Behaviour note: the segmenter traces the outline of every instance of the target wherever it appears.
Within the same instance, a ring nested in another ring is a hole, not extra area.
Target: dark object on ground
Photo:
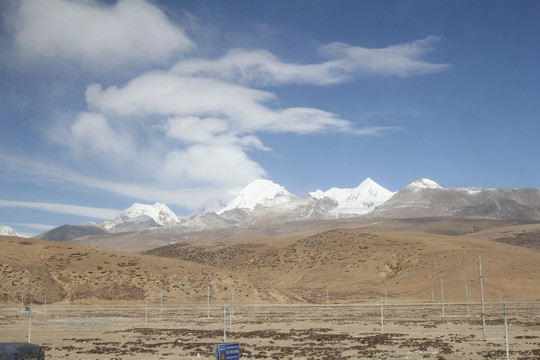
[[[27,343],[19,342],[15,342],[11,343],[0,343],[0,360],[44,360],[45,358],[44,352],[41,346],[36,345]]]

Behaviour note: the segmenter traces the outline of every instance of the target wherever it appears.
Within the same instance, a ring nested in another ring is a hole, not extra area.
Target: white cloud
[[[420,60],[423,55],[432,50],[432,44],[439,41],[439,37],[430,36],[424,39],[398,45],[389,46],[385,48],[377,49],[369,49],[350,45],[342,43],[336,43],[330,44],[322,48],[322,52],[336,59],[336,60],[329,62],[328,72],[335,72],[338,77],[341,75],[353,77],[373,74],[374,75],[395,76],[404,77],[434,73],[444,71],[449,69],[451,65],[445,64],[435,64]]]
[[[104,138],[91,143],[95,148],[106,150],[114,133],[131,130],[134,121],[150,122],[155,129],[159,129],[172,146],[168,150],[159,154],[150,162],[156,165],[155,180],[167,185],[196,186],[200,184],[212,184],[219,186],[243,185],[266,174],[263,168],[249,157],[248,150],[252,149],[270,151],[256,135],[262,132],[278,133],[289,132],[300,134],[353,131],[353,126],[349,121],[341,119],[335,114],[315,108],[291,108],[277,109],[271,106],[276,96],[272,93],[225,82],[221,80],[176,75],[164,72],[150,72],[137,77],[121,87],[113,86],[104,89],[98,84],[89,85],[86,92],[87,107],[93,111],[91,128],[103,128]],[[114,119],[115,132],[109,131],[104,120],[105,116]],[[137,148],[138,153],[146,152],[144,148]],[[95,120],[96,114],[103,114]],[[86,137],[90,132],[83,131]],[[134,154],[133,159],[141,158]]]
[[[208,143],[216,141],[217,135],[221,134],[230,129],[227,122],[222,119],[214,118],[207,118],[201,119],[195,116],[189,116],[185,117],[176,117],[168,119],[167,136],[173,138],[181,140],[186,143]]]
[[[126,159],[131,156],[135,152],[130,135],[124,132],[120,133],[116,133],[110,126],[105,116],[101,114],[83,112],[78,115],[71,127],[69,142],[71,146],[79,155],[91,153],[95,155],[112,157],[116,159]]]
[[[380,135],[387,132],[392,131],[400,130],[400,128],[398,127],[389,127],[373,126],[371,127],[367,127],[359,129],[356,129],[352,132],[356,135],[363,136],[371,136]]]
[[[285,63],[271,53],[265,50],[251,51],[240,49],[230,50],[223,58],[212,60],[202,58],[188,59],[177,63],[171,70],[172,74],[214,78],[218,78],[229,82],[247,85],[267,85],[289,83],[327,84],[342,81],[327,73],[328,63],[303,65]]]
[[[238,140],[238,144],[242,146],[247,149],[247,148],[251,148],[263,151],[272,151],[272,149],[268,147],[265,146],[259,138],[253,135],[249,135],[236,139]]]
[[[0,200],[0,206],[5,207],[14,207],[31,209],[57,213],[102,219],[111,219],[119,215],[122,210],[114,209],[102,208],[74,205],[51,203],[18,201]]]
[[[86,98],[89,108],[101,112],[120,116],[147,115],[178,116],[182,117],[195,116],[202,118],[211,117],[221,118],[225,117],[233,121],[251,122],[255,125],[259,121],[256,116],[265,115],[269,110],[261,104],[275,99],[275,95],[271,93],[224,82],[219,80],[179,76],[161,72],[150,72],[137,77],[122,87],[112,86],[103,90],[100,84],[92,84],[87,87]]]
[[[11,225],[19,227],[23,227],[38,230],[43,231],[47,231],[52,229],[56,227],[57,226],[43,224],[29,223],[13,223],[9,225]]]
[[[223,119],[213,118],[199,118],[195,116],[189,116],[187,117],[180,117],[168,118],[167,126],[161,127],[166,133],[167,137],[180,140],[182,143],[190,145],[197,144],[201,146],[207,146],[212,147],[216,146],[225,147],[231,147],[233,152],[246,149],[254,149],[266,151],[272,151],[267,147],[254,135],[238,135],[238,129],[235,131],[231,130],[227,121]]]
[[[313,108],[287,108],[276,112],[272,117],[273,121],[269,122],[265,130],[279,132],[291,132],[301,134],[315,133],[325,131],[347,131],[353,128],[352,124],[348,120],[339,119],[337,115],[329,112]]]
[[[197,144],[181,150],[175,150],[168,154],[166,160],[164,168],[163,178],[174,183],[180,183],[187,180],[190,183],[199,183],[230,187],[239,184],[243,184],[265,176],[265,172],[260,165],[250,159],[242,147],[232,144]]]
[[[220,59],[212,60],[201,58],[183,60],[175,64],[170,72],[178,75],[204,77],[220,79],[225,81],[247,85],[275,85],[293,83],[322,85],[338,83],[351,80],[357,76],[379,75],[404,77],[439,72],[449,69],[449,64],[434,64],[419,59],[432,49],[432,45],[440,38],[431,36],[424,39],[378,49],[371,49],[340,43],[332,43],[321,48],[321,52],[332,59],[318,64],[303,64],[285,63],[271,53],[265,50],[251,51],[236,49],[230,51]]]
[[[310,133],[337,130],[348,130],[351,126],[350,122],[338,118],[335,114],[312,108],[290,108],[277,110],[265,105],[277,97],[272,93],[225,82],[220,80],[194,77],[179,76],[161,72],[153,72],[139,76],[120,88],[113,86],[103,90],[99,84],[91,84],[86,90],[86,100],[90,109],[108,114],[125,117],[144,114],[150,115],[173,116],[192,119],[198,118],[202,122],[206,122],[205,118],[219,119],[225,122],[232,133],[250,133],[258,131]],[[201,131],[203,125],[193,123],[192,128]]]
[[[277,98],[273,92],[259,90],[249,86],[253,79],[264,77],[282,82],[294,81],[303,77],[322,83],[341,81],[360,72],[382,74],[387,72],[401,76],[414,73],[436,71],[429,64],[413,60],[424,52],[431,39],[421,41],[383,49],[369,50],[336,44],[323,49],[340,59],[314,66],[284,64],[267,52],[257,53],[255,59],[274,65],[273,71],[266,71],[264,67],[241,68],[251,59],[242,62],[242,53],[230,53],[225,58],[225,74],[230,64],[239,61],[238,71],[243,72],[238,82],[234,72],[228,76],[200,77],[200,72],[188,71],[182,73],[180,63],[195,66],[195,62],[181,62],[168,71],[156,71],[144,73],[123,85],[104,88],[99,84],[90,84],[86,91],[87,106],[91,113],[81,113],[72,128],[72,134],[81,136],[81,144],[87,143],[95,151],[121,155],[126,148],[134,159],[144,159],[140,155],[148,151],[140,144],[122,144],[122,138],[136,139],[136,136],[116,136],[133,130],[135,122],[148,123],[147,127],[157,129],[168,142],[169,147],[143,160],[154,165],[153,194],[163,194],[164,189],[192,189],[211,187],[223,189],[243,184],[266,175],[265,170],[248,156],[249,149],[272,151],[261,142],[257,134],[287,132],[302,134],[340,132],[363,136],[378,135],[396,128],[380,126],[355,128],[350,121],[342,119],[336,114],[321,109],[302,107],[276,108]],[[133,194],[138,185],[125,187],[118,184],[93,181],[94,186],[99,186],[126,194]],[[175,204],[189,207],[194,205],[191,196],[167,193]],[[377,69],[376,59],[388,60]],[[208,61],[202,67],[222,65]],[[92,135],[95,129],[95,135],[104,134],[99,140]],[[155,141],[161,141],[158,133]],[[367,50],[365,57],[360,53]],[[199,201],[207,200],[200,196]]]
[[[22,0],[13,15],[15,26],[15,44],[25,52],[35,56],[58,59],[74,59],[87,66],[95,67],[105,65],[116,66],[128,63],[164,63],[175,53],[184,52],[192,48],[194,44],[186,36],[182,30],[170,22],[161,9],[145,0],[119,0],[114,6],[93,0]]]
[[[114,181],[109,181],[88,177],[82,177],[75,174],[70,179],[59,179],[59,181],[64,181],[68,180],[87,187],[104,190],[133,199],[139,199],[151,203],[159,202],[182,207],[192,210],[197,208],[204,201],[210,199],[219,198],[230,190],[229,184],[189,184],[191,185],[180,184],[175,187],[171,187],[167,188],[162,182],[150,183],[129,183]],[[166,182],[167,179],[160,179]]]
[[[90,176],[84,176],[66,168],[50,164],[46,162],[13,157],[0,154],[0,162],[3,169],[8,169],[14,173],[30,175],[27,181],[46,181],[56,183],[71,183],[79,186],[103,190],[131,198],[153,203],[160,202],[170,205],[175,205],[189,209],[194,209],[207,199],[219,198],[231,189],[230,184],[214,184],[208,185],[198,184],[171,186],[167,188],[162,182],[146,183],[139,183],[135,180],[131,183],[105,180]],[[113,216],[110,212],[111,217],[105,219],[113,219],[119,212]],[[48,211],[45,206],[41,206],[41,210]],[[5,206],[12,206],[5,203]]]

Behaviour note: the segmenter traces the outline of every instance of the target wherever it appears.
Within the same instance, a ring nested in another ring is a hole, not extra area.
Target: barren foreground
[[[503,303],[486,304],[486,340],[483,339],[480,304],[471,304],[469,317],[466,304],[445,304],[443,318],[441,303],[415,304],[376,303],[341,306],[247,306],[235,307],[232,321],[227,311],[227,342],[240,342],[242,359],[458,359],[505,358],[505,333]],[[31,325],[31,342],[44,346],[47,359],[213,359],[213,345],[224,341],[224,324],[223,309],[212,305],[209,315],[207,307],[176,307],[158,304],[150,304],[147,311],[145,305],[123,307],[55,306],[34,306]],[[540,302],[507,303],[510,358],[515,359],[540,359]],[[29,319],[27,311],[20,313],[17,307],[0,308],[0,341],[28,341]],[[384,321],[381,328],[381,306],[383,310]]]

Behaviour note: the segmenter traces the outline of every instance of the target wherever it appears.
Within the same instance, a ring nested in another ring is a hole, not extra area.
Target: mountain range
[[[358,216],[369,212],[392,197],[394,193],[384,188],[368,177],[357,188],[345,189],[333,188],[325,192],[318,190],[298,197],[288,191],[285,187],[268,180],[258,179],[244,187],[229,203],[217,200],[207,202],[193,214],[183,219],[177,217],[166,205],[159,203],[153,205],[135,204],[124,211],[113,221],[100,224],[108,230],[114,232],[134,230],[141,230],[145,228],[172,227],[187,229],[215,228],[236,225],[250,225],[271,224],[307,220],[316,220],[341,217]]]
[[[284,187],[269,180],[256,180],[245,187],[229,202],[214,200],[208,201],[190,216],[183,218],[177,217],[165,204],[157,203],[153,205],[133,204],[112,221],[91,225],[80,225],[76,233],[72,227],[62,230],[58,228],[36,236],[41,239],[70,240],[79,237],[96,235],[96,228],[102,229],[105,234],[116,234],[129,232],[156,231],[163,229],[178,233],[188,233],[215,229],[261,227],[329,220],[357,218],[374,219],[392,219],[434,217],[477,217],[505,219],[540,220],[540,189],[443,188],[434,181],[427,179],[417,179],[394,194],[369,178],[355,188],[344,189],[332,188],[326,191],[318,190],[298,197],[291,193]]]

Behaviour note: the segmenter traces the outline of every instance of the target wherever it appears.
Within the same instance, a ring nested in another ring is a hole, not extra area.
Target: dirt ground
[[[492,359],[505,359],[505,332],[503,303],[486,303],[486,340],[484,340],[480,303],[471,304],[468,317],[466,304],[445,304],[444,309],[440,303],[412,304],[382,304],[384,321],[381,328],[381,303],[340,306],[243,306],[234,308],[232,320],[228,309],[226,318],[227,342],[240,342],[241,359]],[[14,306],[0,308],[0,342],[27,341],[30,334],[32,343],[43,345],[47,359],[213,359],[213,345],[224,341],[224,312],[222,307],[211,306],[209,315],[207,307],[150,304],[147,311],[145,304],[120,307],[104,306],[35,306],[32,310],[31,328],[28,313]],[[507,303],[510,359],[540,359],[540,303],[536,302]]]

